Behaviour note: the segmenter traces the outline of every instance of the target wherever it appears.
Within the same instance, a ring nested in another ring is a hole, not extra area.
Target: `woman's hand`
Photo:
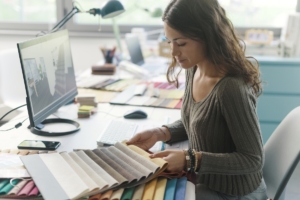
[[[167,150],[159,152],[158,152],[154,154],[150,155],[150,158],[162,158],[169,163],[168,164],[167,170],[169,171],[176,172],[180,172],[186,168],[186,164],[185,155],[183,151],[181,150]]]
[[[126,143],[129,145],[135,145],[145,150],[149,150],[156,142],[160,140],[162,132],[158,129],[160,128],[154,128],[152,129],[146,130],[141,132],[137,134],[133,137]]]

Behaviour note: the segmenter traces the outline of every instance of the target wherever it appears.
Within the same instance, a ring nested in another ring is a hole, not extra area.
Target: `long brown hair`
[[[245,82],[250,84],[254,90],[255,93],[258,97],[262,91],[258,61],[252,57],[245,57],[245,45],[243,45],[243,41],[238,39],[231,21],[227,18],[225,10],[219,5],[218,0],[172,0],[165,10],[163,15],[162,20],[168,24],[169,26],[178,31],[186,37],[206,44],[207,55],[209,60],[216,66],[219,71],[224,73],[229,76],[239,76],[243,78]],[[169,82],[174,83],[178,82],[178,75],[175,74],[175,69],[177,65],[175,58],[173,56],[172,62],[167,71],[167,78]]]

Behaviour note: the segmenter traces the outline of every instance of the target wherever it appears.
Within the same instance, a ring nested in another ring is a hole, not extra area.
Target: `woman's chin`
[[[191,65],[184,63],[179,63],[179,66],[184,69],[188,69],[194,66],[195,65]]]

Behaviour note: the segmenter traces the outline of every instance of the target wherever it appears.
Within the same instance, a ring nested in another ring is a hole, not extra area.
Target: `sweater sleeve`
[[[183,141],[188,139],[185,128],[183,124],[181,119],[180,119],[171,124],[165,125],[162,126],[167,127],[171,134],[171,139],[165,143],[170,144],[177,142]]]
[[[252,89],[241,80],[233,78],[224,83],[220,92],[219,100],[220,102],[221,112],[225,120],[237,151],[230,153],[218,153],[202,152],[202,158],[200,166],[199,173],[208,174],[238,175],[249,174],[258,172],[262,169],[264,156],[261,136],[256,109],[256,98]]]

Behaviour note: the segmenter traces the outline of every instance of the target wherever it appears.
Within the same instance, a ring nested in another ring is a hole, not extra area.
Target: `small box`
[[[159,43],[159,56],[170,58],[171,58],[171,50],[170,45],[165,41],[163,41]]]
[[[97,75],[113,75],[115,73],[116,69],[116,65],[110,63],[107,63],[103,64],[96,64],[92,66],[92,74]]]

